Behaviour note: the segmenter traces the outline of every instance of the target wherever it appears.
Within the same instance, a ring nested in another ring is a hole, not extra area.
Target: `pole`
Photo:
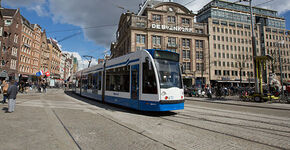
[[[260,93],[259,87],[258,84],[258,80],[256,66],[257,68],[256,63],[256,58],[257,54],[256,49],[256,41],[254,29],[253,15],[252,4],[252,0],[249,0],[250,10],[250,18],[251,22],[252,34],[252,43],[253,63],[254,69],[255,85],[255,93]]]
[[[277,43],[278,45],[279,58],[280,72],[280,79],[282,87],[282,98],[284,95],[283,82],[282,69],[282,65],[281,56],[280,43]]]

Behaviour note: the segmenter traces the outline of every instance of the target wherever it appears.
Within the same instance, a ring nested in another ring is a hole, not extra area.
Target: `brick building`
[[[48,67],[49,65],[49,71],[51,75],[52,78],[55,78],[60,79],[60,70],[61,54],[61,50],[58,45],[57,41],[56,41],[51,38],[49,39],[47,39],[47,43],[50,51],[49,62]]]
[[[5,72],[9,78],[12,79],[18,79],[18,67],[19,63],[18,59],[19,55],[21,39],[21,34],[22,24],[21,17],[19,9],[11,9],[1,8],[1,12],[3,16],[3,19],[4,23],[3,30],[0,56],[1,64],[0,62],[1,67],[1,71],[4,76]]]
[[[22,24],[21,43],[19,59],[19,74],[21,74],[22,78],[27,78],[32,75],[35,68],[33,68],[34,58],[32,57],[33,51],[34,34],[34,30],[33,26],[27,19],[22,16]]]
[[[209,78],[208,69],[204,66],[208,66],[208,54],[209,50],[208,45],[208,37],[207,24],[203,23],[196,23],[194,20],[195,14],[182,5],[172,2],[146,1],[141,7],[138,14],[128,12],[121,15],[117,32],[117,40],[111,46],[111,53],[113,58],[132,52],[144,49],[166,49],[180,54],[180,61],[183,65],[186,73],[182,75],[185,84],[188,85],[205,83],[209,83]]]
[[[45,72],[49,71],[49,62],[50,54],[50,50],[48,46],[47,41],[46,31],[44,29],[42,33],[41,31],[41,43],[40,58],[40,70],[43,70]]]

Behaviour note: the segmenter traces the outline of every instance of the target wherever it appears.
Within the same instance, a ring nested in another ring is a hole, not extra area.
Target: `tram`
[[[180,54],[164,50],[148,49],[139,51],[108,60],[103,63],[77,72],[76,75],[76,83],[74,91],[82,96],[90,98],[107,103],[111,103],[143,111],[167,111],[184,109],[184,93],[180,67],[179,62],[179,55]]]

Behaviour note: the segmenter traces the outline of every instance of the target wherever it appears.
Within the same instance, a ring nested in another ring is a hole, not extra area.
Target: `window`
[[[168,40],[168,46],[175,47],[176,47],[176,38],[174,37],[169,37]]]
[[[14,42],[17,43],[18,43],[18,35],[16,33],[14,36]]]
[[[182,23],[185,24],[190,24],[190,19],[186,18],[182,18]]]
[[[3,27],[0,27],[0,36],[3,36]]]
[[[161,36],[154,36],[152,37],[153,45],[161,45]]]
[[[204,71],[203,64],[204,63],[196,63],[196,70],[199,71]]]
[[[145,35],[137,34],[136,37],[136,43],[145,44]]]
[[[151,67],[149,67],[149,63],[148,62],[144,62],[143,65],[143,76],[142,93],[149,94],[157,94],[157,87],[155,73],[154,73],[152,64],[151,62]]]
[[[203,59],[203,51],[196,51],[196,59]],[[215,55],[216,57],[216,52]]]
[[[168,16],[168,22],[171,23],[175,23],[175,16]]]
[[[184,59],[190,59],[190,50],[183,50],[182,53],[183,51],[182,55]]]
[[[109,91],[116,91],[125,92],[129,92],[129,84],[131,83],[127,82],[130,80],[130,66],[125,66],[123,67],[115,68],[107,70],[106,73],[106,90]]]
[[[136,25],[138,27],[144,28],[145,27],[145,23],[143,22],[137,22]]]
[[[5,21],[5,26],[8,26],[12,24],[12,20],[8,19],[6,20]]]
[[[190,39],[182,39],[182,46],[185,47],[190,47]]]
[[[153,14],[153,16],[152,17],[154,18],[152,18],[154,22],[155,21],[161,21],[161,15]]]
[[[191,66],[190,62],[183,62],[183,64],[184,68],[183,66],[184,70],[192,70],[190,69],[191,67]]]
[[[195,40],[195,44],[196,48],[203,48],[203,45],[204,41],[202,40]]]

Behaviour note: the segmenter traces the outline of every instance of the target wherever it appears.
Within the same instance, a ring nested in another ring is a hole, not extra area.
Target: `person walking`
[[[8,111],[9,113],[14,112],[15,108],[16,100],[16,95],[18,94],[17,85],[16,87],[15,82],[13,79],[10,84],[7,92],[8,98]]]
[[[2,86],[1,84],[3,91],[3,98],[2,102],[3,104],[6,103],[7,96],[7,92],[9,87],[9,84],[5,81],[3,81]]]

